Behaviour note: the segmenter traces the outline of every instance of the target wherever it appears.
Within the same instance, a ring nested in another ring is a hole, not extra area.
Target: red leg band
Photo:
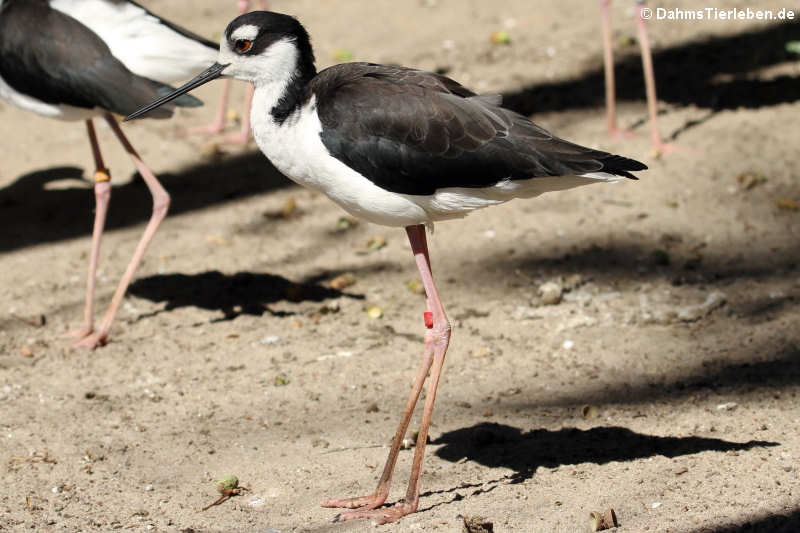
[[[428,311],[424,312],[424,320],[426,328],[430,329],[433,328],[433,313]]]

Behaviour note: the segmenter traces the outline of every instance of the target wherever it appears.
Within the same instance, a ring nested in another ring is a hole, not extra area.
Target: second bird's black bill
[[[135,119],[163,105],[200,86],[221,76],[223,71],[228,65],[214,63],[214,64],[194,78],[179,88],[172,92],[143,107],[124,118],[124,121]]]

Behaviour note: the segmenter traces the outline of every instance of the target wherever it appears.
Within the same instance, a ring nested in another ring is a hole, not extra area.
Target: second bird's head
[[[314,59],[309,37],[304,27],[293,17],[278,13],[261,11],[248,13],[238,17],[229,24],[221,38],[219,55],[216,63],[176,90],[129,115],[125,120],[136,118],[204,84],[221,77],[230,77],[251,82],[257,85],[272,82],[288,82],[294,77],[314,73]]]

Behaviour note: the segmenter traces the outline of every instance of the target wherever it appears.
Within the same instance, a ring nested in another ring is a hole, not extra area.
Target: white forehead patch
[[[248,40],[253,41],[258,35],[259,29],[257,26],[250,24],[238,27],[231,35],[230,38],[232,41],[243,40]]]

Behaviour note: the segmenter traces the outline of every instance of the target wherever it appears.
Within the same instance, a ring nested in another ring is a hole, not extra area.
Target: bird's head
[[[287,83],[294,78],[305,78],[315,73],[313,52],[308,34],[300,22],[290,16],[272,12],[261,11],[248,13],[238,17],[229,24],[221,38],[219,55],[217,62],[180,88],[131,114],[125,120],[136,118],[204,84],[221,77],[230,77],[251,82],[257,86],[273,82]]]
[[[310,60],[313,65],[313,55],[308,34],[303,26],[293,17],[278,13],[261,11],[249,13],[239,16],[228,25],[221,40],[218,63],[225,66],[220,75],[257,83],[266,82],[285,77],[287,73],[293,73],[300,63]]]

